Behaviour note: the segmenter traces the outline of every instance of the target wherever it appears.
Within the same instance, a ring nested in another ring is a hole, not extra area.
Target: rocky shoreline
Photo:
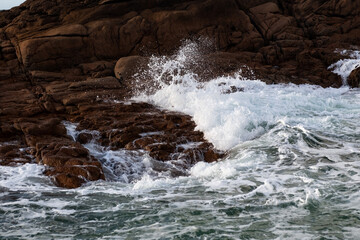
[[[198,161],[213,162],[225,154],[214,149],[213,145],[205,140],[203,134],[195,129],[195,124],[190,117],[182,114],[161,110],[147,103],[129,102],[136,84],[132,76],[141,68],[146,68],[149,55],[171,55],[187,38],[198,42],[208,38],[212,44],[204,50],[199,66],[193,68],[203,79],[232,74],[245,65],[254,71],[255,76],[269,84],[278,83],[313,84],[325,87],[341,87],[342,79],[327,67],[343,57],[335,49],[357,49],[360,35],[360,2],[348,0],[340,1],[301,0],[293,1],[281,0],[275,1],[263,0],[251,1],[233,0],[219,1],[215,0],[199,1],[180,0],[176,1],[129,1],[111,0],[61,1],[29,0],[20,6],[0,13],[0,165],[22,164],[34,161],[47,166],[46,174],[52,176],[58,186],[69,188],[80,187],[85,181],[93,181],[105,178],[101,164],[82,144],[92,141],[92,136],[88,134],[79,135],[75,140],[68,135],[63,122],[68,121],[78,124],[78,130],[97,131],[100,135],[98,141],[101,145],[112,149],[145,150],[155,159],[161,161],[175,161],[186,170]],[[351,87],[359,87],[359,68],[352,72],[348,81]],[[197,143],[191,148],[178,147],[187,143]]]

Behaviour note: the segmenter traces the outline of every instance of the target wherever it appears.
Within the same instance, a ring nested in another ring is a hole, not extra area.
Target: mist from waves
[[[0,236],[5,239],[11,238],[32,239],[205,239],[357,239],[360,233],[360,91],[345,87],[337,89],[303,85],[269,85],[244,77],[241,72],[233,75],[216,78],[208,82],[199,82],[196,75],[188,71],[178,71],[196,51],[196,45],[185,45],[172,57],[153,57],[150,63],[153,76],[155,91],[140,94],[133,99],[140,101],[148,101],[162,108],[182,112],[192,116],[198,127],[216,147],[227,152],[227,156],[219,162],[213,163],[200,162],[190,169],[187,176],[172,178],[165,172],[158,174],[153,171],[157,162],[143,152],[112,151],[93,142],[85,145],[93,155],[102,161],[108,180],[88,183],[81,188],[70,190],[55,187],[47,177],[42,174],[43,166],[28,164],[16,167],[0,167]],[[76,137],[75,125],[65,123],[71,136]]]

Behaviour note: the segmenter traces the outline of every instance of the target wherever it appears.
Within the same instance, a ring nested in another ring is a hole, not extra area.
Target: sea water
[[[110,150],[95,143],[97,132],[92,132],[95,140],[84,146],[103,163],[107,180],[88,183],[77,189],[68,190],[54,186],[49,178],[41,174],[45,167],[31,164],[14,167],[0,166],[0,238],[5,239],[360,239],[360,90],[345,88],[335,89],[304,85],[267,85],[260,81],[244,77],[241,71],[231,76],[218,77],[207,82],[200,82],[197,75],[190,72],[180,73],[174,69],[181,69],[196,51],[196,46],[188,44],[171,58],[153,57],[149,65],[152,70],[154,91],[150,93],[140,93],[132,100],[149,102],[161,108],[185,113],[192,116],[197,125],[197,129],[204,132],[205,138],[217,148],[226,152],[226,157],[215,163],[199,162],[186,172],[186,176],[173,178],[166,169],[172,169],[171,164],[162,163],[150,158],[146,152],[138,151]],[[75,124],[65,122],[69,135],[76,137]],[[232,93],[228,91],[233,86],[240,90]],[[164,82],[164,75],[172,77]]]

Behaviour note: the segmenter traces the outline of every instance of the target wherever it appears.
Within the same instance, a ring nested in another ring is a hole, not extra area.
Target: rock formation
[[[313,0],[256,0],[252,1],[234,0],[136,0],[87,0],[81,1],[65,0],[61,1],[29,0],[20,6],[0,13],[0,163],[9,165],[30,162],[34,158],[40,163],[48,166],[47,174],[53,176],[57,184],[64,187],[79,187],[83,182],[104,179],[101,165],[79,142],[86,142],[87,137],[83,135],[76,142],[68,136],[61,121],[65,120],[79,123],[78,129],[99,130],[101,144],[114,148],[141,149],[148,151],[153,158],[163,161],[174,159],[184,159],[187,167],[199,160],[214,161],[222,154],[215,150],[211,144],[205,141],[202,134],[194,130],[195,125],[188,116],[162,111],[148,104],[118,102],[130,97],[133,82],[123,81],[142,64],[146,66],[146,57],[152,54],[164,55],[173,53],[181,44],[184,39],[206,38],[213,42],[213,48],[202,57],[214,63],[212,74],[222,75],[233,72],[245,64],[255,71],[256,76],[268,83],[278,83],[315,84],[325,87],[340,87],[342,80],[326,68],[342,57],[334,49],[353,48],[359,43],[360,29],[360,0],[333,0],[329,1]],[[178,144],[198,141],[197,147],[192,149],[179,149]],[[357,87],[359,82],[358,71],[350,77],[352,86]],[[163,133],[148,136],[141,133],[158,132]],[[120,63],[113,69],[120,58]]]
[[[348,83],[350,87],[356,88],[360,87],[360,67],[359,67],[355,69],[351,72],[351,73],[348,79]]]

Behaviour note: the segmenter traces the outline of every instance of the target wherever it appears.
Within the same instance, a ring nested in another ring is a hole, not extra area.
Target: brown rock
[[[77,136],[76,141],[77,141],[82,144],[85,144],[91,142],[91,141],[93,138],[91,134],[87,133],[81,133]]]
[[[87,75],[90,75],[108,70],[112,71],[115,65],[113,62],[101,61],[97,61],[95,62],[87,63],[83,63],[78,66],[82,69],[82,72]]]
[[[173,160],[186,169],[198,161],[215,161],[223,156],[205,141],[202,133],[194,130],[195,124],[190,117],[175,113],[162,111],[147,103],[126,104],[121,101],[127,99],[137,90],[148,90],[146,86],[151,80],[147,65],[151,55],[171,55],[187,38],[199,43],[200,56],[194,56],[194,62],[186,63],[185,71],[191,71],[198,75],[199,81],[206,81],[218,76],[231,75],[242,69],[246,77],[252,77],[251,71],[246,72],[245,64],[254,70],[256,77],[270,84],[277,83],[315,84],[325,87],[341,87],[341,79],[327,69],[329,65],[343,58],[334,49],[346,49],[359,44],[360,28],[360,1],[345,0],[337,1],[304,0],[300,1],[274,0],[233,0],[131,1],[103,0],[71,1],[59,1],[33,0],[25,2],[20,8],[0,12],[0,142],[18,141],[14,146],[1,145],[0,152],[1,164],[14,165],[31,161],[30,153],[49,168],[47,174],[52,175],[60,187],[79,187],[83,182],[104,179],[100,163],[93,158],[80,143],[88,143],[93,137],[84,133],[79,135],[76,143],[68,136],[61,121],[65,119],[79,123],[78,130],[95,130],[99,132],[99,142],[107,147],[148,150],[151,157],[162,161]],[[359,68],[352,72],[348,80],[350,87],[359,87]],[[190,148],[180,147],[189,142],[199,143]],[[231,86],[225,93],[242,91]],[[32,148],[25,153],[19,149]],[[140,77],[134,74],[141,73]]]
[[[127,79],[132,79],[133,75],[140,71],[144,68],[148,60],[147,58],[139,56],[130,56],[128,57],[124,57],[119,59],[116,64],[114,68],[114,71],[116,78],[122,82],[127,81]]]
[[[64,173],[60,173],[55,176],[55,181],[59,187],[70,188],[76,188],[80,187],[83,183],[85,183],[84,179],[73,175]]]
[[[60,73],[52,72],[40,71],[36,70],[34,71],[30,71],[31,76],[36,79],[39,80],[52,82],[51,81],[61,80],[65,78],[64,74]]]
[[[69,87],[71,89],[75,89],[79,88],[82,90],[101,89],[115,89],[120,87],[120,85],[118,81],[113,77],[105,77],[101,78],[89,78],[85,81],[77,82],[70,84]]]
[[[47,166],[50,167],[46,174],[50,176],[54,176],[57,184],[62,187],[71,188],[77,187],[86,181],[93,181],[101,179],[105,179],[101,165],[90,156],[88,150],[84,148],[81,144],[75,143],[68,139],[54,139],[50,137],[46,137],[52,141],[52,144],[41,143],[42,139],[38,137],[36,147],[36,154],[38,162]]]
[[[84,58],[90,58],[92,52],[88,41],[86,38],[79,36],[58,36],[54,37],[50,37],[34,38],[22,41],[19,45],[23,63],[25,67],[31,70],[43,70],[47,71],[52,70],[58,70],[63,68],[70,67],[74,65],[82,62]],[[56,48],[52,47],[56,45]],[[53,56],[56,56],[55,60]]]
[[[51,118],[47,119],[35,121],[31,119],[30,121],[24,121],[24,119],[18,119],[14,126],[16,129],[21,130],[24,134],[28,134],[36,136],[45,135],[63,136],[66,135],[66,131],[65,127],[61,124],[60,119],[56,118]]]
[[[348,83],[350,87],[355,88],[356,88],[360,87],[360,67],[359,67],[355,69],[354,69],[349,76],[347,80]]]

